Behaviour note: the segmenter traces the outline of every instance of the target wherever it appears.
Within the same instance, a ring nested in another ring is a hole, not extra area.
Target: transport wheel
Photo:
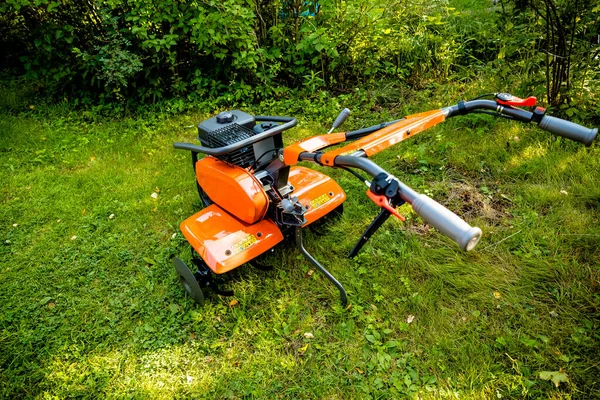
[[[192,151],[191,153],[192,157],[192,162],[197,190],[200,198],[205,208],[206,207],[210,205],[214,203],[202,188],[198,182],[196,175],[196,165],[198,161],[198,153]]]
[[[204,305],[204,296],[199,284],[196,278],[192,272],[184,262],[178,258],[174,258],[173,262],[179,279],[182,285],[186,291],[195,302],[200,305]]]
[[[197,184],[197,188],[199,196],[205,208],[206,207],[210,205],[214,203],[198,183]]]

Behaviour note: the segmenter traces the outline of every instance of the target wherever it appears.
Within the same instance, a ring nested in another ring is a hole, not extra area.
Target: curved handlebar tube
[[[466,114],[473,111],[481,109],[495,111],[504,115],[510,116],[516,120],[523,122],[531,122],[533,113],[525,110],[508,106],[504,106],[492,100],[474,100],[458,103],[462,105],[454,105],[446,108],[447,118],[454,117],[454,116]]]
[[[546,115],[541,118],[538,122],[540,128],[562,137],[582,143],[589,147],[598,134],[598,128],[591,129],[569,121]],[[499,104],[495,101],[489,100],[476,100],[472,101],[464,102],[446,108],[447,118],[463,114],[480,109],[492,110],[522,122],[535,122],[534,113],[521,109]]]
[[[197,153],[201,153],[209,155],[216,156],[229,153],[277,134],[283,131],[293,127],[297,124],[297,120],[295,118],[287,117],[265,116],[257,116],[254,120],[261,121],[265,121],[282,122],[282,124],[267,130],[242,141],[224,147],[214,148],[209,148],[192,144],[190,143],[176,142],[173,146],[177,149],[188,150]]]
[[[477,227],[472,227],[460,217],[445,207],[434,200],[423,194],[420,194],[402,182],[398,181],[400,198],[411,205],[415,211],[424,220],[433,226],[445,235],[457,243],[462,250],[469,251],[475,247],[482,235],[481,229]],[[387,174],[387,172],[370,160],[361,157],[361,152],[357,152],[356,156],[339,156],[335,158],[335,166],[355,167],[364,171],[373,177],[383,172]],[[319,155],[308,153],[300,153],[300,160],[316,161],[319,162]]]

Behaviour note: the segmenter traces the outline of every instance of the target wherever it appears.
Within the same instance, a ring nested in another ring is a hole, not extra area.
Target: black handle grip
[[[468,251],[472,250],[478,243],[482,235],[481,229],[477,227],[472,227],[461,218],[445,207],[434,200],[423,194],[419,194],[412,202],[412,206],[416,213],[420,215],[422,219],[428,222],[445,235],[457,243],[461,249]]]
[[[331,132],[335,129],[336,129],[348,118],[351,113],[351,112],[348,108],[344,108],[337,117],[333,124],[331,129],[330,132]]]
[[[584,144],[589,147],[596,137],[598,133],[598,129],[596,128],[591,129],[569,121],[550,116],[544,116],[540,122],[539,127],[556,135],[561,136]]]

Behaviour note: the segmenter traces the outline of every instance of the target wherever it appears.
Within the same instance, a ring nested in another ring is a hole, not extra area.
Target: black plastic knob
[[[220,113],[216,116],[217,123],[222,124],[229,123],[233,122],[234,118],[233,112],[225,111]]]
[[[497,93],[496,96],[497,99],[504,101],[508,101],[512,100],[514,96],[512,94],[506,93]]]

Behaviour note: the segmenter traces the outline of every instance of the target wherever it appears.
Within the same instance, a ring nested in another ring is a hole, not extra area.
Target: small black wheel
[[[210,205],[214,203],[198,183],[196,183],[199,196],[204,206],[204,207],[208,207]]]
[[[197,280],[192,272],[184,262],[178,258],[174,258],[173,262],[179,279],[182,285],[186,291],[194,301],[198,304],[202,306],[205,302],[203,293]]]

